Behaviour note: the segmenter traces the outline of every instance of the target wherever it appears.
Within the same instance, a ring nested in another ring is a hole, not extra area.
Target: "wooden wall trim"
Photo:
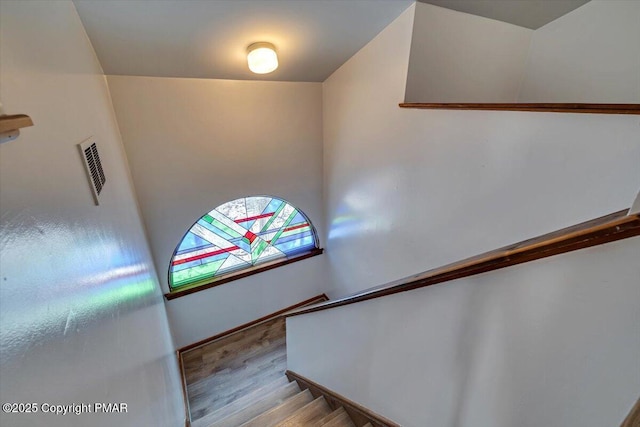
[[[183,395],[183,399],[185,408],[185,427],[190,427],[191,425],[190,407],[189,402],[187,391],[186,376],[185,374],[181,351],[176,351],[176,352],[180,375]]]
[[[292,310],[312,304],[330,300],[325,293],[313,297],[259,318],[250,322],[243,324],[231,329],[180,348],[177,351],[179,355],[182,353],[217,340],[227,336],[276,318]]]
[[[289,381],[297,381],[301,389],[309,389],[315,399],[320,396],[326,397],[325,398],[332,409],[335,410],[342,406],[352,419],[357,427],[360,427],[369,422],[375,427],[401,427],[400,425],[341,395],[293,371],[287,370],[286,373]]]
[[[516,111],[542,112],[577,113],[602,114],[627,114],[640,115],[640,104],[599,104],[577,103],[399,103],[400,108],[429,109],[468,110]]]
[[[488,252],[393,282],[359,292],[349,296],[294,310],[284,315],[288,317],[329,309],[437,284],[540,259],[547,257],[640,235],[640,214],[627,215],[628,210],[626,209],[602,217]]]
[[[236,273],[221,277],[210,282],[180,289],[174,290],[164,295],[167,300],[170,300],[208,289],[236,280],[250,276],[308,258],[320,255],[323,253],[324,249],[320,248],[315,248],[308,252],[292,256],[289,258],[279,260],[272,263],[256,267],[246,270],[242,270]]]

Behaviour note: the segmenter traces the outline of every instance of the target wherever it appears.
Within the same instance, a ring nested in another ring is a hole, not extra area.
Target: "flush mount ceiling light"
[[[278,66],[278,60],[274,45],[267,42],[258,42],[250,45],[247,49],[248,54],[247,57],[249,70],[257,74],[265,74],[273,72]]]

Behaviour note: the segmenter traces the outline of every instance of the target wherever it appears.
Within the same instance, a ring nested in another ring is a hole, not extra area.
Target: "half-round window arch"
[[[237,199],[223,204],[201,217],[187,232],[174,252],[169,269],[169,285],[172,290],[209,283],[223,276],[232,275],[246,269],[255,269],[261,265],[305,253],[318,248],[318,239],[313,225],[304,213],[289,203],[279,198],[268,196],[254,196]]]

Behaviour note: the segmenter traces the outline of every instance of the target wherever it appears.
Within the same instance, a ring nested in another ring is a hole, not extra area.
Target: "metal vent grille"
[[[79,145],[84,161],[96,205],[99,205],[99,197],[103,189],[106,182],[106,179],[98,151],[97,144],[91,139],[79,144]]]

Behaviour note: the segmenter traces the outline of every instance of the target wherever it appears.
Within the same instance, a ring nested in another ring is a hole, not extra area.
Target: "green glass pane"
[[[255,262],[259,257],[267,246],[269,246],[267,242],[261,239],[260,240],[252,251],[252,261]]]
[[[210,223],[213,225],[226,233],[231,236],[235,238],[239,237],[242,235],[237,232],[221,222],[215,219]]]
[[[287,204],[283,201],[280,206],[278,208],[274,213],[274,215],[270,217],[269,221],[265,224],[261,231],[265,232],[264,231],[268,230],[271,225],[285,207]]]
[[[209,263],[192,267],[188,269],[183,270],[172,273],[172,283],[174,287],[182,286],[191,283],[206,279],[214,276],[219,267],[224,263],[225,259]]]
[[[286,220],[285,222],[276,234],[271,241],[271,244],[274,245],[284,232],[285,229],[288,225],[296,216],[298,212],[294,209]]]

